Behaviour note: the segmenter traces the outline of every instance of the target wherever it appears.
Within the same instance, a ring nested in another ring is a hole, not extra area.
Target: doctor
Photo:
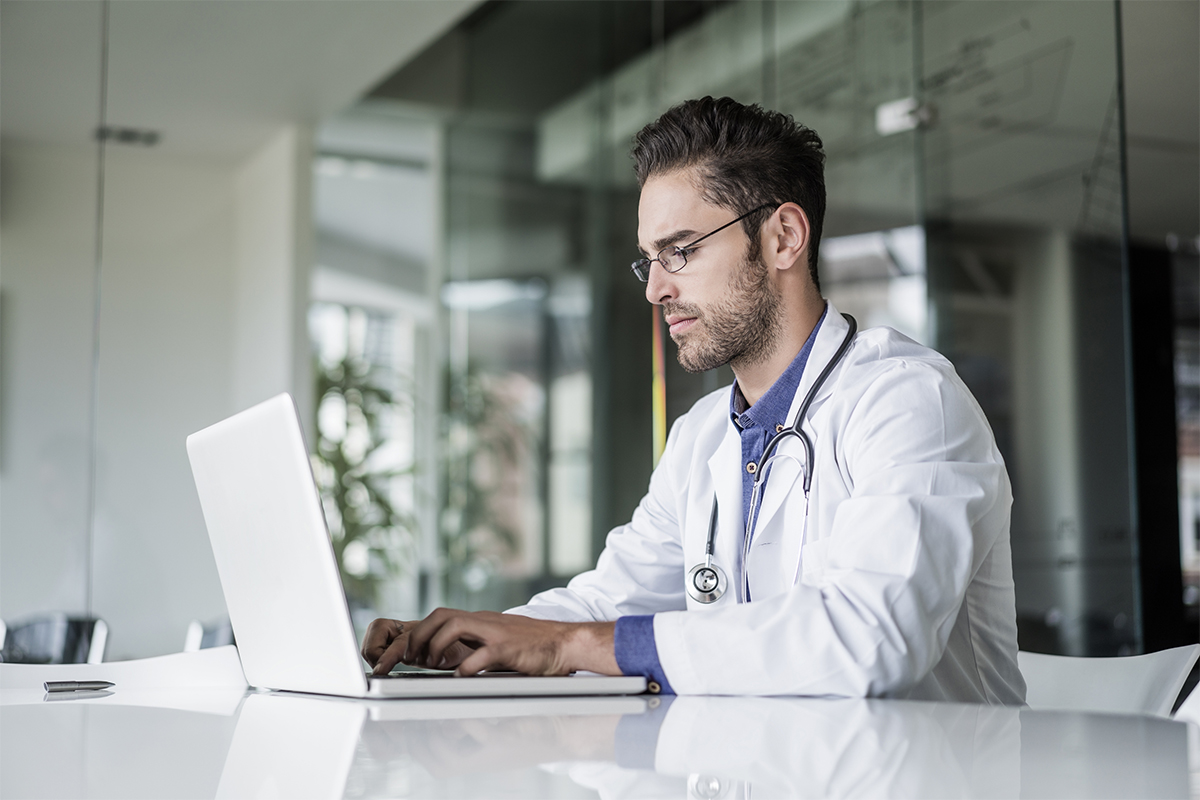
[[[473,673],[489,668],[555,675],[577,670],[648,676],[652,690],[689,694],[888,696],[1000,704],[1023,703],[1025,686],[1019,672],[1009,529],[1012,490],[986,418],[946,358],[885,327],[861,331],[820,296],[817,257],[825,206],[822,145],[818,136],[789,117],[727,99],[706,98],[677,105],[637,135],[633,152],[640,189],[638,241],[643,257],[632,267],[650,302],[661,305],[682,366],[693,372],[730,364],[736,382],[699,400],[671,429],[665,452],[630,523],[612,531],[595,568],[505,614],[438,609],[421,622],[375,620],[364,639],[363,656],[381,674],[401,662]]]

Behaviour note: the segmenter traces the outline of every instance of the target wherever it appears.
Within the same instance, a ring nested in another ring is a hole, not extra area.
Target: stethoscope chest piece
[[[755,475],[743,546],[747,548],[756,522],[762,482],[765,478],[765,468],[780,455],[775,452],[780,443],[789,436],[795,436],[805,447],[805,460],[801,464],[804,476],[805,514],[807,518],[807,498],[813,478],[814,450],[811,440],[802,429],[801,425],[816,395],[836,365],[845,355],[857,332],[857,323],[851,315],[843,314],[847,324],[847,330],[841,343],[831,359],[815,380],[801,404],[791,427],[776,426],[775,436],[768,442],[751,472]],[[705,559],[688,572],[685,587],[688,596],[699,603],[710,604],[717,601],[724,593],[729,583],[723,571],[712,562],[718,525],[718,501],[714,492],[705,547]],[[745,571],[746,553],[744,551],[739,585],[747,589]]]
[[[712,603],[719,599],[723,594],[727,585],[727,579],[719,566],[713,564],[707,558],[706,561],[696,565],[689,571],[686,582],[686,591],[691,598],[699,603],[708,604]]]

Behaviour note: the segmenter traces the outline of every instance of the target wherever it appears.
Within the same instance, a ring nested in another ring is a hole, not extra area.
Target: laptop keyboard
[[[365,676],[369,679],[403,679],[426,678],[440,678],[455,677],[453,671],[429,670],[411,669],[395,670],[388,674],[380,676],[367,672]],[[507,671],[484,672],[479,677],[500,677],[521,676],[522,673]]]
[[[404,669],[400,670],[395,670],[385,675],[375,675],[370,672],[366,672],[367,679],[403,679],[433,677],[440,677],[453,676],[453,672],[449,671],[440,671],[413,669]]]

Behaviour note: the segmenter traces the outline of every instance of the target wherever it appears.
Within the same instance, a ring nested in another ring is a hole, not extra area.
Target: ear
[[[796,203],[789,202],[780,206],[764,226],[762,246],[763,257],[767,264],[776,269],[790,269],[799,264],[802,268],[807,269],[807,252],[810,235],[809,221],[803,209]]]

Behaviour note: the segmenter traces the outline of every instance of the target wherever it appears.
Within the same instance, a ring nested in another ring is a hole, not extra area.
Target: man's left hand
[[[611,622],[589,623],[567,623],[539,620],[517,615],[485,611],[471,612],[439,608],[415,626],[408,635],[407,648],[402,659],[405,663],[420,666],[433,666],[443,663],[443,658],[458,642],[474,649],[457,667],[456,675],[473,675],[486,670],[511,670],[532,675],[565,675],[578,669],[613,675],[622,674],[615,660],[613,640],[615,624]]]

